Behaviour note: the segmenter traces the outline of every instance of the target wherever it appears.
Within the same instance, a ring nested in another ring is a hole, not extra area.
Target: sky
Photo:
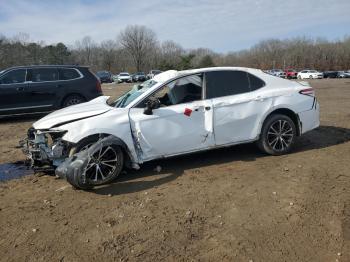
[[[223,52],[236,51],[249,48],[260,41],[271,38],[285,39],[300,36],[325,38],[332,41],[341,39],[345,36],[350,36],[350,0],[289,0],[285,1],[275,0],[183,0],[149,0],[143,1],[127,0],[0,0],[0,34],[11,37],[21,32],[29,35],[31,41],[43,41],[47,44],[62,42],[68,45],[72,45],[85,36],[90,36],[97,42],[109,39],[116,39],[117,35],[128,25],[144,25],[153,30],[160,41],[172,40],[189,49],[202,47],[211,49],[217,52]]]

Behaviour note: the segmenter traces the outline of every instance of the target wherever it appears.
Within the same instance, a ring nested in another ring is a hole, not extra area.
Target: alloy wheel
[[[116,171],[122,163],[122,158],[121,160],[120,154],[114,147],[110,146],[105,146],[107,147],[102,147],[96,152],[91,156],[86,168],[86,177],[92,185],[97,185],[102,184],[106,181],[109,181],[111,177],[113,177]]]
[[[270,125],[270,126],[267,133],[267,141],[269,146],[274,150],[278,152],[282,152],[288,149],[290,146],[293,140],[294,135],[292,126],[290,125],[288,121],[284,120],[278,120],[274,122]]]

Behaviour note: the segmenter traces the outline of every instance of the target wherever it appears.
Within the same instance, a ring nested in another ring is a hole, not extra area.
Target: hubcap
[[[273,150],[278,151],[284,151],[289,148],[292,142],[294,136],[292,126],[285,120],[276,120],[270,127],[267,134],[267,140],[269,145]]]
[[[68,106],[75,105],[81,103],[81,100],[78,98],[72,98],[65,104]]]
[[[109,179],[114,173],[120,162],[118,154],[114,148],[110,146],[106,146],[108,147],[103,147],[92,155],[88,163],[86,170],[86,176],[92,184],[100,184]]]

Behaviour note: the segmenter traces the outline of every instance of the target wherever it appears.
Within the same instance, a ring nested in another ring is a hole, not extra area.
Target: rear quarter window
[[[77,70],[70,68],[64,68],[60,69],[60,80],[69,80],[76,79],[80,77],[80,75],[77,71]]]
[[[265,82],[259,78],[249,73],[248,72],[248,76],[250,88],[251,92],[252,91],[259,89],[265,86]]]

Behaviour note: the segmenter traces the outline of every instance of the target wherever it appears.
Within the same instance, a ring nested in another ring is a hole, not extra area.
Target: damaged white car
[[[36,170],[56,170],[56,174],[65,178],[76,187],[85,189],[110,182],[117,177],[123,167],[138,168],[140,164],[150,160],[256,141],[260,149],[269,154],[280,155],[290,151],[296,137],[319,126],[319,106],[313,89],[306,83],[300,83],[275,77],[256,69],[233,67],[217,67],[182,71],[169,71],[162,73],[134,88],[114,101],[109,101],[107,97],[100,97],[88,102],[56,111],[37,121],[28,131],[28,138],[22,142],[23,149]]]

